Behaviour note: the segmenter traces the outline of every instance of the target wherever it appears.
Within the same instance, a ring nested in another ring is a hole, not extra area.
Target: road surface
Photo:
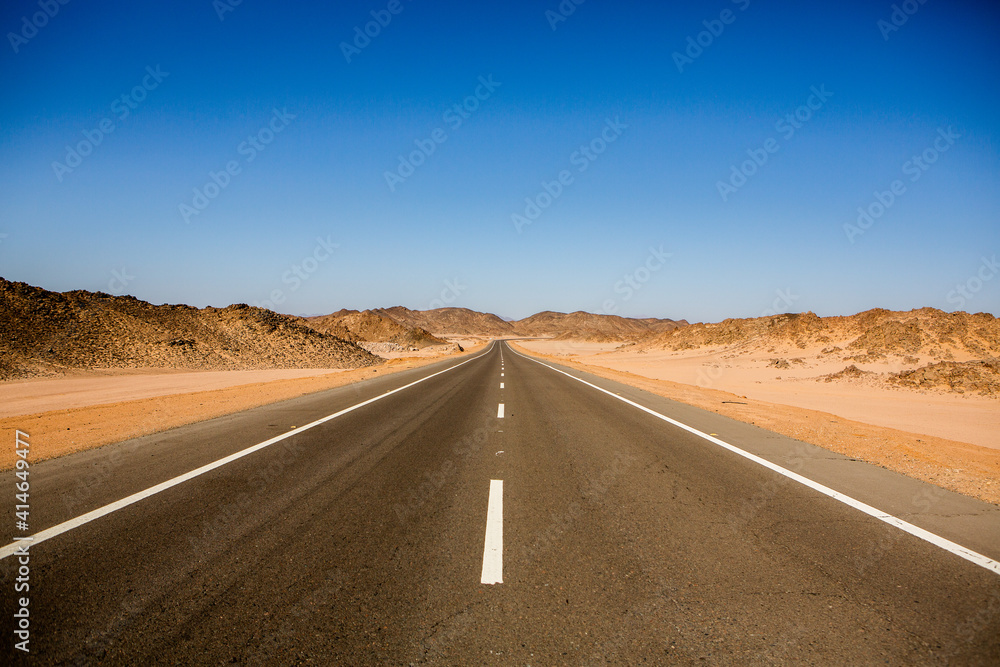
[[[30,466],[30,556],[0,553],[5,652],[17,664],[447,664],[451,665],[756,664],[1000,664],[1000,508],[640,390],[522,356],[500,341],[477,354]],[[29,595],[28,655],[14,648],[19,598]],[[21,559],[27,561],[29,593],[14,593]],[[5,472],[3,489],[13,507],[15,473]]]

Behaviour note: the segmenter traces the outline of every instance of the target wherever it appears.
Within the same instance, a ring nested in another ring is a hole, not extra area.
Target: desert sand
[[[176,394],[209,391],[244,385],[258,384],[279,380],[288,380],[346,372],[342,369],[286,369],[243,371],[213,371],[191,372],[151,369],[144,371],[131,369],[123,372],[81,373],[77,376],[0,382],[0,418],[143,399]]]

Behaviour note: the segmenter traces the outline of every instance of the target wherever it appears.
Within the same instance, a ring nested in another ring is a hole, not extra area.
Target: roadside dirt
[[[314,376],[253,383],[213,390],[183,393],[183,387],[174,386],[174,393],[140,399],[12,416],[0,419],[0,431],[7,442],[14,443],[15,428],[29,434],[31,446],[30,462],[35,462],[126,440],[308,394],[350,384],[375,377],[426,365],[447,358],[447,357],[393,359],[378,367],[333,372]],[[0,448],[0,470],[10,470],[15,464],[14,446]],[[481,346],[450,357],[466,356],[482,350]]]

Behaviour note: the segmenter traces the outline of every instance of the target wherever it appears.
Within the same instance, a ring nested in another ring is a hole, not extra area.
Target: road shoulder
[[[315,376],[254,383],[206,391],[182,392],[141,399],[0,418],[0,431],[12,435],[16,429],[31,435],[32,459],[36,462],[148,435],[183,426],[326,390],[421,367],[447,360],[463,358],[481,351],[486,346],[477,346],[462,353],[431,358],[394,359],[380,366],[334,372]],[[13,448],[0,451],[0,470],[9,470],[16,464]]]

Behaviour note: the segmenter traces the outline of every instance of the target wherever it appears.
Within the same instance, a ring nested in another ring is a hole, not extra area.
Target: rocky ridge
[[[240,370],[282,368],[355,368],[379,364],[382,360],[347,340],[305,326],[300,319],[243,304],[202,309],[181,305],[154,305],[133,297],[78,290],[60,293],[0,279],[0,380],[55,375],[78,369],[165,368],[199,370]]]

